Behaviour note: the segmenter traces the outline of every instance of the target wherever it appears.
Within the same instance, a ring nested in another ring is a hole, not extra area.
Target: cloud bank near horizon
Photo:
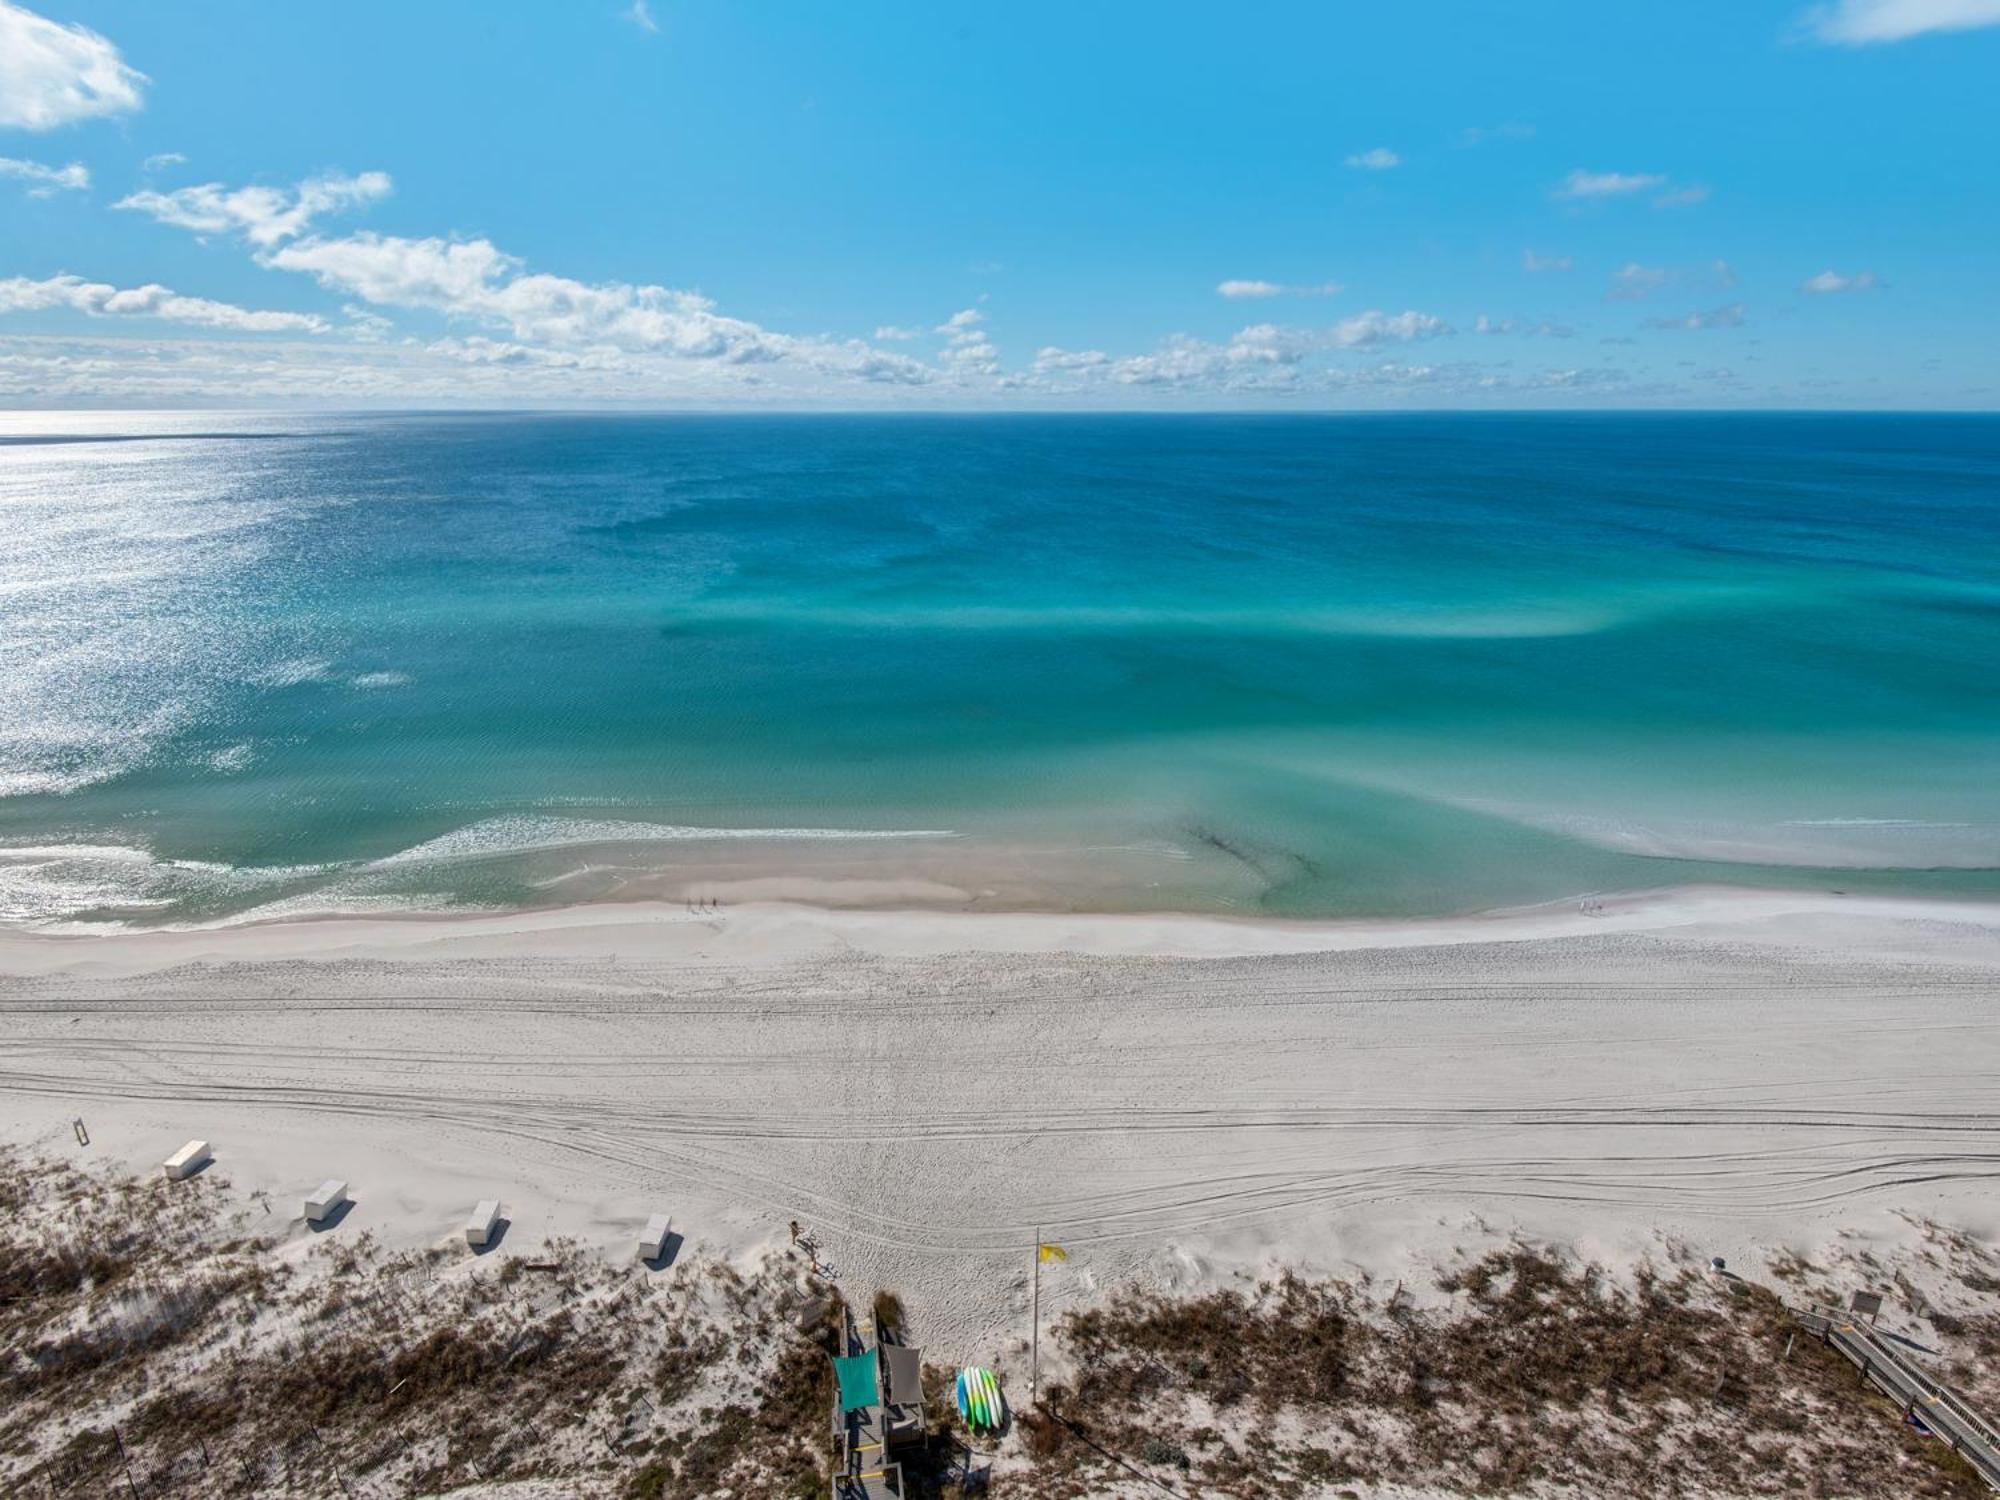
[[[1383,295],[1401,267],[1354,266],[1360,309],[1336,316],[1309,303],[1349,295],[1347,282],[1313,279],[1321,254],[1233,250],[1221,269],[1292,269],[1297,279],[1241,275],[1183,285],[1177,315],[1101,337],[1034,325],[1043,314],[988,295],[1008,279],[1001,260],[980,256],[965,266],[985,283],[973,301],[918,295],[849,331],[816,329],[785,309],[731,310],[690,280],[566,274],[563,262],[589,262],[574,244],[530,256],[488,234],[413,212],[388,170],[326,167],[289,181],[175,181],[187,153],[132,150],[123,184],[98,199],[94,174],[117,181],[116,163],[58,152],[0,156],[0,182],[24,212],[102,214],[143,236],[178,230],[202,248],[173,254],[173,273],[134,273],[129,249],[114,261],[1,266],[0,315],[0,400],[290,401],[310,392],[349,402],[535,401],[971,405],[1150,402],[1279,404],[1367,398],[1485,402],[1566,392],[1607,399],[1699,401],[1748,389],[1715,366],[1672,377],[1633,367],[1617,348],[1665,349],[1700,331],[1719,347],[1774,326],[1727,260],[1655,256],[1608,260],[1590,232],[1616,227],[1631,241],[1701,237],[1715,210],[1656,218],[1647,211],[1707,204],[1710,187],[1682,174],[1683,162],[1633,156],[1560,170],[1546,159],[1516,190],[1570,246],[1518,251],[1519,298]],[[98,32],[0,0],[0,131],[126,133],[158,85]],[[2000,0],[1840,0],[1800,14],[1808,39],[1856,48],[2000,23]],[[1843,245],[1828,241],[1760,285],[1802,315],[1863,316],[1892,283],[1874,268],[1842,271]],[[1440,154],[1400,131],[1398,144],[1327,154],[1325,167],[1370,206],[1426,191]],[[1528,153],[1538,128],[1513,124],[1447,134],[1445,157],[1495,142]],[[1597,295],[1577,268],[1611,266],[1599,318],[1576,300]],[[644,41],[661,28],[642,4],[622,14]],[[223,297],[187,289],[214,268],[228,266]],[[1243,302],[1280,315],[1231,327]],[[1536,368],[1560,341],[1578,353]],[[1900,300],[1915,283],[1892,264]],[[1476,347],[1478,356],[1417,357]]]

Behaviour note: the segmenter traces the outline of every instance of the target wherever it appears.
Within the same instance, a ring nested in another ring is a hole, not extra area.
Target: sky
[[[1692,0],[1649,6],[1570,0],[1215,5],[1017,0],[1005,7],[819,0],[278,5],[252,0],[169,6],[154,0],[0,0],[0,405],[979,409],[2000,408],[2000,0]]]

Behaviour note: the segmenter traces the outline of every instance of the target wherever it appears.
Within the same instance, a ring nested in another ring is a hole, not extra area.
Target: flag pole
[[[1031,1355],[1031,1410],[1036,1409],[1038,1401],[1039,1298],[1039,1269],[1042,1257],[1039,1225],[1035,1232],[1035,1242],[1031,1253],[1033,1268]]]

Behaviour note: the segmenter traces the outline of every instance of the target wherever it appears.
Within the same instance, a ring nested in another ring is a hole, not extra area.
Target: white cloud
[[[1546,317],[1537,323],[1526,323],[1510,318],[1493,319],[1482,313],[1476,320],[1473,331],[1478,334],[1493,336],[1517,335],[1527,337],[1570,338],[1575,330]]]
[[[965,376],[998,374],[1000,365],[997,347],[983,337],[973,337],[953,343],[939,355],[941,362],[954,373]]]
[[[947,345],[940,355],[940,362],[953,374],[962,379],[998,375],[1000,367],[998,350],[978,328],[987,320],[978,308],[966,308],[955,313],[933,331],[947,335]]]
[[[4,0],[0,0],[0,125],[41,131],[92,117],[133,111],[142,106],[140,87],[147,79],[122,61],[117,48],[101,35],[82,26],[60,24]]]
[[[603,407],[762,402],[840,405],[965,404],[968,387],[915,360],[893,368],[862,368],[852,346],[826,347],[826,367],[798,361],[759,366],[688,362],[605,349],[558,351],[556,359],[520,355],[499,339],[400,340],[372,344],[338,340],[154,337],[131,335],[0,335],[0,403],[16,406],[156,406],[165,403],[339,407]],[[1230,360],[1226,346],[1176,337],[1153,353],[1120,360],[1097,351],[1046,350],[1048,373],[1031,369],[984,383],[984,390],[1093,404],[1256,404],[1333,399],[1343,405],[1393,408],[1408,403],[1509,404],[1546,397],[1570,405],[1576,390],[1600,386],[1650,399],[1665,388],[1634,386],[1616,369],[1516,369],[1488,364],[1373,361],[1329,367]]]
[[[1462,147],[1475,147],[1499,140],[1520,140],[1532,138],[1536,133],[1534,125],[1522,123],[1505,123],[1495,127],[1470,127],[1461,132],[1457,143]]]
[[[1707,201],[1711,194],[1710,188],[1701,184],[1689,184],[1663,193],[1653,201],[1655,206],[1666,208],[1692,206]]]
[[[1822,295],[1861,292],[1879,288],[1883,284],[1873,271],[1862,271],[1851,276],[1845,276],[1828,269],[1806,279],[1798,289],[1804,293]]]
[[[515,270],[519,263],[486,240],[450,241],[434,238],[415,240],[363,232],[337,239],[314,238],[297,245],[281,247],[264,257],[265,265],[312,274],[325,285],[378,305],[425,308],[442,311],[466,310],[493,311],[483,300],[491,295],[494,280]]]
[[[1573,259],[1568,256],[1544,256],[1531,249],[1524,249],[1522,253],[1522,266],[1525,271],[1532,273],[1566,272],[1573,269]]]
[[[1307,378],[1334,379],[1334,371],[1308,372],[1305,367],[1318,355],[1394,342],[1410,342],[1448,334],[1453,330],[1440,318],[1413,310],[1392,314],[1373,309],[1322,328],[1303,328],[1264,323],[1242,329],[1223,345],[1180,334],[1167,338],[1151,353],[1106,359],[1070,356],[1060,350],[1044,350],[1037,360],[1048,368],[1099,373],[1116,384],[1184,388],[1206,387],[1224,391],[1269,390],[1292,386]]]
[[[1653,206],[1664,208],[1691,206],[1706,201],[1711,190],[1704,184],[1673,184],[1664,174],[1652,173],[1594,172],[1575,168],[1554,189],[1553,196],[1560,200],[1585,201],[1624,197],[1657,191]]]
[[[1616,301],[1641,301],[1666,288],[1731,289],[1738,283],[1732,266],[1726,260],[1718,259],[1701,265],[1680,267],[1650,266],[1630,261],[1613,274],[1605,298]]]
[[[633,0],[624,17],[647,34],[658,34],[661,28],[652,13],[646,0]]]
[[[37,281],[20,277],[0,280],[0,313],[65,308],[93,317],[144,317],[199,326],[248,332],[290,331],[318,333],[327,331],[328,324],[316,315],[246,309],[231,304],[181,295],[155,283],[125,290],[72,275],[60,275]]]
[[[1032,368],[1038,373],[1074,372],[1100,369],[1111,363],[1111,357],[1101,350],[1070,351],[1049,345],[1038,351]]]
[[[343,304],[342,313],[349,321],[346,331],[350,336],[359,340],[372,342],[387,339],[394,331],[394,325],[389,319],[356,304]]]
[[[1605,295],[1613,300],[1642,300],[1671,283],[1675,275],[1668,267],[1654,267],[1632,262],[1623,266],[1613,274],[1611,287]]]
[[[1802,18],[1809,33],[1825,43],[1854,46],[1902,41],[1925,33],[1971,30],[2000,24],[2000,0],[1838,0],[1833,4],[1813,7]]]
[[[1109,378],[1124,385],[1173,385],[1216,382],[1230,373],[1230,364],[1226,351],[1219,346],[1183,335],[1174,335],[1163,341],[1154,353],[1117,358],[1107,367]]]
[[[1294,296],[1333,296],[1344,290],[1342,283],[1330,281],[1316,284],[1286,285],[1259,279],[1227,279],[1217,284],[1215,289],[1218,295],[1231,300],[1260,299],[1289,295]]]
[[[765,399],[853,405],[860,394],[938,383],[938,372],[927,364],[855,345],[825,345],[813,358],[776,366],[740,366],[600,349],[519,353],[499,339],[372,342],[284,339],[0,335],[0,405],[154,405],[195,401],[218,405],[285,403],[315,407],[406,405],[423,407],[566,406],[735,402]]]
[[[547,367],[569,369],[581,368],[589,362],[586,356],[567,351],[551,350],[474,335],[463,338],[445,338],[432,341],[426,346],[427,352],[468,364]]]
[[[1314,332],[1265,323],[1240,329],[1224,351],[1224,357],[1237,364],[1293,365],[1301,362],[1314,350],[1316,341]]]
[[[809,349],[805,361],[811,367],[832,374],[851,377],[871,383],[910,386],[928,385],[936,379],[936,371],[921,361],[889,351],[875,349],[860,341],[854,340],[829,348]]]
[[[1444,320],[1430,314],[1409,310],[1393,315],[1375,309],[1341,320],[1331,330],[1331,342],[1338,348],[1359,348],[1387,342],[1410,342],[1449,334],[1453,331]]]
[[[677,357],[747,363],[777,359],[789,352],[793,341],[748,322],[715,313],[712,302],[698,294],[651,285],[591,284],[553,275],[520,271],[520,263],[486,240],[410,239],[364,232],[338,239],[311,238],[282,246],[262,257],[266,266],[311,274],[327,287],[378,306],[421,309],[507,326],[516,340],[562,346],[599,343],[627,350],[669,353]]]
[[[324,285],[376,306],[425,310],[506,328],[514,346],[545,353],[573,351],[598,359],[615,353],[743,367],[786,360],[810,370],[876,383],[923,384],[937,377],[935,369],[918,360],[875,349],[862,340],[837,341],[786,335],[717,312],[709,298],[652,284],[588,283],[549,274],[523,272],[519,261],[486,241],[415,240],[364,233],[338,239],[307,239],[280,247],[262,258],[267,266],[311,274]],[[997,352],[956,318],[952,325],[963,333],[948,353],[948,364],[960,373],[990,373],[997,369]],[[513,351],[497,341],[466,339],[439,348],[457,358],[493,363],[571,363]]]
[[[1662,187],[1668,182],[1664,175],[1653,173],[1592,172],[1577,168],[1571,171],[1557,187],[1556,197],[1572,199],[1592,199],[1630,195]]]
[[[188,158],[180,152],[161,152],[146,157],[142,164],[142,170],[149,172],[158,171],[168,167],[187,164]]]
[[[256,186],[228,189],[214,182],[164,192],[143,190],[118,201],[113,207],[147,212],[159,222],[201,233],[237,232],[258,248],[267,248],[303,234],[320,215],[366,204],[389,195],[393,185],[387,173],[374,171],[351,175],[333,173],[310,178],[289,189]]]
[[[1740,302],[1702,312],[1692,313],[1679,318],[1671,317],[1648,319],[1646,326],[1659,329],[1684,330],[1704,330],[1736,328],[1745,322],[1745,308]]]
[[[724,314],[701,293],[653,284],[590,282],[533,270],[486,238],[402,237],[365,230],[331,236],[316,229],[316,216],[387,194],[386,175],[316,177],[294,189],[202,187],[132,196],[125,205],[197,232],[238,234],[261,267],[306,275],[347,300],[345,322],[302,321],[287,325],[341,333],[339,369],[353,385],[329,384],[325,397],[337,403],[379,376],[404,399],[459,404],[493,398],[659,402],[684,396],[713,400],[752,395],[826,401],[868,386],[930,386],[941,393],[1074,392],[1143,383],[1248,395],[1320,388],[1361,377],[1329,368],[1328,355],[1449,335],[1452,327],[1431,313],[1372,309],[1318,328],[1255,323],[1219,344],[1178,334],[1139,356],[1045,347],[1023,369],[1007,371],[980,304],[963,307],[929,330],[943,342],[933,360],[913,358],[866,340],[779,332]],[[398,337],[400,311],[432,313],[456,325],[443,336]],[[1341,289],[1330,282],[1311,285],[1261,284],[1272,295],[1328,295]],[[884,323],[875,332],[881,342],[922,337],[922,329]],[[291,390],[260,357],[250,378]],[[192,367],[212,357],[191,352],[176,356]],[[179,299],[181,316],[200,314],[192,299]],[[136,378],[117,385],[129,393],[143,385]]]
[[[0,156],[0,178],[11,178],[31,184],[29,191],[32,196],[47,196],[58,190],[86,190],[90,183],[89,171],[80,163],[71,163],[59,169],[37,162]]]
[[[1345,158],[1345,165],[1351,168],[1373,171],[1379,171],[1393,169],[1401,164],[1401,158],[1399,154],[1385,147],[1376,147],[1364,152],[1352,154]]]
[[[504,331],[507,341],[481,335],[438,343],[431,353],[459,364],[574,366],[566,354],[584,355],[583,364],[619,356],[657,356],[651,364],[621,363],[629,379],[639,367],[666,384],[660,360],[744,366],[790,361],[800,369],[876,383],[923,384],[938,378],[936,367],[853,340],[790,336],[721,314],[699,293],[652,285],[593,283],[528,270],[487,239],[406,238],[363,231],[337,238],[308,233],[315,216],[385,196],[392,186],[385,173],[311,178],[292,190],[204,185],[171,193],[138,193],[120,204],[197,232],[239,231],[264,267],[303,273],[366,307],[349,306],[352,333],[360,340],[382,343],[390,325],[370,308],[422,310]],[[948,364],[959,373],[997,371],[997,352],[970,328],[984,316],[969,308],[945,325],[953,335]],[[506,343],[526,349],[567,352],[560,361],[513,353]]]

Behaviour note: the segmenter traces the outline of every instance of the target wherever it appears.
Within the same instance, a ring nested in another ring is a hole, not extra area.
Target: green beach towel
[[[850,1412],[879,1404],[878,1359],[875,1352],[859,1355],[833,1358],[838,1382],[842,1413]]]

